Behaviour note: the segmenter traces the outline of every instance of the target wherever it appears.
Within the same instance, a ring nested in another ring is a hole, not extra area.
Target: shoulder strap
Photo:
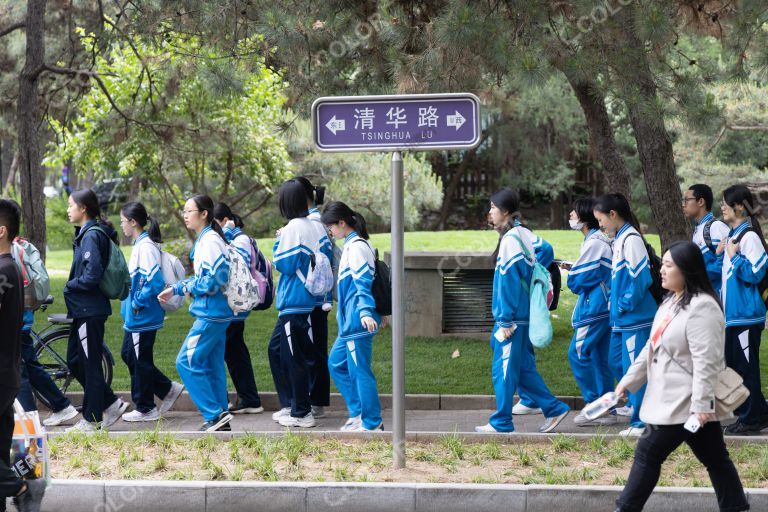
[[[746,234],[748,232],[754,232],[754,229],[750,226],[740,233],[739,234],[734,241],[736,243],[740,243],[742,239]]]
[[[365,244],[371,251],[373,255],[375,261],[378,260],[378,251],[373,249],[373,248],[368,242],[368,241],[362,238],[358,238],[358,239],[354,241],[360,241],[365,243]]]
[[[716,248],[714,246],[712,242],[711,235],[711,227],[713,223],[717,220],[713,217],[713,218],[706,222],[703,228],[702,234],[705,244],[710,251],[715,252]]]
[[[531,253],[530,252],[521,238],[516,232],[511,232],[510,236],[516,239],[521,247],[526,257],[530,258],[531,257]]]

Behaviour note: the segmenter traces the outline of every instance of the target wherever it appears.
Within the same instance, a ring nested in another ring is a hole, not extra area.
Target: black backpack
[[[637,233],[629,233],[623,242],[626,243],[626,239],[632,236],[637,236],[641,238],[648,254],[649,265],[652,281],[651,285],[649,289],[657,305],[661,303],[665,294],[666,293],[661,284],[661,278],[660,274],[661,264],[661,259],[657,256],[653,247],[645,241],[643,237]]]
[[[553,298],[549,308],[550,312],[556,310],[558,303],[561,290],[562,282],[562,278],[558,264],[554,260],[547,268],[550,274],[553,290]]]
[[[712,218],[705,223],[702,233],[705,245],[713,254],[716,253],[716,248],[712,242],[711,233],[711,225],[718,219]]]
[[[768,307],[768,271],[759,283],[757,283],[758,291],[764,303]],[[753,228],[749,227],[739,234],[735,239],[735,243],[740,243],[742,238],[746,233],[751,231],[757,233]],[[745,283],[747,288],[754,285],[751,283]]]
[[[372,285],[372,295],[376,305],[376,310],[382,317],[392,315],[392,298],[391,275],[390,267],[383,261],[379,259],[379,255],[378,250],[372,248],[365,239],[360,239],[373,251],[375,260],[374,267],[374,279]]]

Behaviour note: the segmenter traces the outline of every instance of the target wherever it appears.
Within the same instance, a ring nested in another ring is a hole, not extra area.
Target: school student
[[[594,206],[594,214],[604,232],[614,238],[611,279],[610,310],[610,319],[612,332],[609,354],[609,363],[615,379],[620,380],[646,344],[657,308],[657,304],[650,290],[653,281],[649,264],[649,255],[646,249],[644,239],[639,231],[639,224],[631,210],[627,199],[621,194],[614,193],[600,196],[596,200]],[[644,385],[629,395],[629,402],[633,408],[629,427],[619,433],[624,436],[640,436],[646,426],[639,415],[645,389]]]
[[[0,280],[4,284],[0,293],[0,330],[3,334],[0,338],[0,510],[6,510],[6,497],[14,497],[19,511],[39,511],[46,485],[45,480],[24,480],[19,478],[12,469],[10,456],[14,427],[14,401],[19,390],[21,357],[21,333],[24,309],[23,284],[21,273],[11,254],[12,243],[19,231],[21,216],[18,206],[12,201],[0,198]]]
[[[375,272],[375,253],[369,242],[364,218],[341,202],[332,202],[323,210],[322,221],[329,229],[334,238],[345,240],[339,267],[337,320],[338,324],[338,337],[332,348],[328,363],[329,369],[334,382],[344,398],[350,417],[340,430],[347,431],[368,431],[383,430],[381,411],[376,379],[371,368],[373,337],[377,332],[381,322],[372,293],[372,288]]]
[[[142,422],[155,421],[172,408],[184,389],[182,384],[173,382],[158,369],[154,362],[154,346],[158,330],[164,326],[165,314],[156,296],[166,287],[162,272],[162,253],[159,245],[162,241],[160,230],[156,221],[149,216],[144,205],[138,202],[129,202],[120,209],[120,221],[123,234],[134,242],[128,264],[131,281],[129,296],[121,303],[121,313],[124,320],[124,336],[121,355],[130,372],[131,380],[131,396],[135,407],[133,411],[123,414],[123,420],[129,422]],[[154,396],[162,400],[159,410],[155,405]]]
[[[105,325],[107,319],[112,313],[110,301],[98,286],[107,267],[112,241],[116,240],[117,234],[111,226],[100,220],[101,212],[96,194],[91,189],[82,189],[73,192],[69,197],[67,210],[69,221],[77,226],[73,247],[73,260],[68,280],[64,287],[63,293],[69,315],[72,319],[67,355],[68,365],[84,389],[82,419],[68,430],[90,432],[99,427],[106,428],[117,422],[128,407],[128,403],[117,397],[105,381],[102,365]]]
[[[304,283],[308,274],[313,256],[319,249],[314,221],[308,220],[307,196],[303,185],[294,178],[281,184],[278,194],[278,201],[281,214],[289,222],[279,232],[273,251],[273,263],[280,274],[276,294],[276,307],[278,311],[278,320],[268,346],[268,354],[271,369],[281,407],[272,417],[282,426],[306,428],[314,427],[316,423],[311,409],[310,392],[310,383],[314,364],[315,350],[312,344],[311,315],[317,300],[307,289]]]
[[[191,398],[202,414],[204,422],[199,431],[231,431],[230,423],[233,417],[228,411],[227,379],[224,358],[226,339],[226,332],[233,314],[224,294],[228,280],[229,265],[226,240],[221,228],[214,220],[214,204],[210,197],[203,195],[196,195],[186,201],[182,214],[186,227],[197,234],[189,258],[193,262],[194,276],[163,290],[157,298],[164,303],[174,295],[189,295],[193,300],[188,310],[195,320],[181,348],[176,361],[176,367]]]
[[[765,239],[756,213],[753,195],[745,185],[734,185],[724,190],[721,205],[724,220],[731,228],[729,236],[721,242],[717,252],[724,253],[721,296],[725,311],[725,359],[727,364],[741,375],[750,394],[747,400],[736,411],[738,421],[724,429],[727,435],[756,435],[768,426],[768,406],[762,391],[759,360],[761,336],[765,326],[766,308],[757,286],[765,276],[767,256]]]
[[[332,292],[323,297],[316,297],[315,306],[311,313],[312,339],[315,350],[315,362],[310,380],[310,399],[312,407],[313,416],[317,419],[325,416],[324,408],[330,406],[330,377],[328,365],[328,315],[332,307]],[[298,177],[297,179],[304,187],[307,197],[309,215],[308,218],[313,221],[320,250],[334,266],[334,255],[333,244],[335,243],[321,221],[321,215],[318,208],[324,201],[325,187],[315,186],[305,177]]]
[[[719,296],[722,282],[723,253],[717,254],[717,248],[721,241],[727,237],[731,229],[723,222],[715,218],[712,212],[713,198],[713,193],[710,187],[704,184],[694,184],[684,193],[683,202],[683,210],[686,217],[696,223],[692,241],[698,246],[705,260],[707,274],[715,291]]]
[[[246,311],[234,315],[231,320],[226,332],[225,361],[237,393],[237,401],[228,409],[231,414],[255,414],[262,413],[263,409],[255,380],[251,357],[244,338],[245,322],[251,311]],[[244,225],[242,219],[234,213],[226,203],[217,203],[214,208],[214,219],[222,228],[228,243],[234,247],[243,258],[248,267],[252,264],[252,258],[255,254],[255,245],[250,236],[243,232]]]
[[[530,283],[535,261],[531,232],[514,221],[519,218],[519,195],[507,187],[495,193],[491,198],[489,217],[501,237],[495,253],[496,259],[493,288],[492,309],[495,324],[490,343],[493,351],[492,378],[498,410],[491,416],[488,424],[474,428],[479,432],[513,432],[512,408],[514,391],[518,389],[544,410],[545,422],[539,427],[539,432],[552,432],[569,412],[569,407],[551,394],[536,367],[535,358],[529,337],[530,299],[524,283]]]
[[[582,198],[575,201],[569,218],[570,228],[581,232],[584,237],[579,257],[572,266],[563,265],[569,272],[567,279],[567,287],[578,297],[572,317],[572,324],[574,332],[568,352],[568,358],[576,381],[587,405],[613,389],[613,378],[608,361],[611,333],[609,318],[610,282],[611,278],[612,250],[610,242],[600,230],[598,222],[593,213],[594,198]],[[582,411],[574,420],[577,425],[602,424],[611,424],[616,422],[616,414],[609,414],[593,422],[586,419]]]

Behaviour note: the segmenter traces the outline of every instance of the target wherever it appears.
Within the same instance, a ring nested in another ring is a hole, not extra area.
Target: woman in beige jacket
[[[616,388],[616,395],[622,396],[648,384],[639,417],[648,425],[636,448],[634,462],[626,485],[617,502],[617,511],[641,511],[659,479],[662,462],[683,442],[687,443],[698,459],[707,467],[721,511],[740,511],[749,509],[738,474],[725,446],[720,420],[715,413],[715,388],[719,371],[725,367],[724,352],[724,316],[718,299],[708,279],[702,254],[695,244],[686,241],[673,243],[663,257],[661,272],[662,286],[670,292],[656,314],[648,343],[631,366]],[[693,417],[702,426],[694,433],[685,429],[684,424]]]

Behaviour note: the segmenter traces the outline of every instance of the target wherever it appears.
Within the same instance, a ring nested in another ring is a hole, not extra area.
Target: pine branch
[[[5,36],[19,29],[25,28],[26,26],[26,22],[21,21],[23,22],[18,22],[11,25],[2,29],[0,29],[0,38]]]

